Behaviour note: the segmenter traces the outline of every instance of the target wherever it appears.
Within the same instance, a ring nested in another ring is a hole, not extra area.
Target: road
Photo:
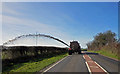
[[[54,64],[43,70],[44,73],[55,72],[74,72],[78,73],[79,72],[83,72],[87,74],[90,73],[97,73],[95,72],[100,73],[106,74],[109,73],[113,73],[117,74],[120,70],[118,67],[119,66],[120,68],[120,64],[118,64],[119,62],[115,60],[105,57],[96,53],[84,52],[85,53],[78,55],[80,54],[76,54],[70,55],[61,60]]]

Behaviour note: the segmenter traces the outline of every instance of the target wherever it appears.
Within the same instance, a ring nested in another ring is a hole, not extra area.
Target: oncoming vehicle
[[[68,51],[69,55],[72,55],[72,53],[78,52],[76,53],[81,54],[81,48],[78,42],[79,41],[73,41],[71,42],[70,43],[70,47]]]

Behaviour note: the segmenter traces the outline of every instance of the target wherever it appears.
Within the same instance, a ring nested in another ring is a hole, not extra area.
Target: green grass
[[[49,65],[54,63],[59,60],[68,55],[67,53],[64,54],[58,55],[53,57],[47,58],[44,59],[39,61],[39,58],[36,62],[34,61],[27,62],[25,63],[21,63],[13,66],[13,69],[8,72],[35,72],[39,71]]]
[[[98,53],[105,56],[119,60],[120,60],[120,57],[119,57],[115,54],[105,50],[94,51],[92,50],[93,51],[89,50],[87,51],[90,52]]]
[[[87,51],[87,49],[81,49],[81,51]]]

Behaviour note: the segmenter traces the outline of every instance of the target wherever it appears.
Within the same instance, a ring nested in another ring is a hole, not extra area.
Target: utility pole
[[[37,45],[37,31],[36,33],[36,47]]]

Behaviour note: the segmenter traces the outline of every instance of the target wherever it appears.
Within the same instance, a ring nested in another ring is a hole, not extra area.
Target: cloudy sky
[[[108,30],[110,30],[118,34],[118,3],[116,2],[103,2],[99,3],[95,2],[77,2],[79,3],[73,2],[58,2],[60,3],[54,2],[49,3],[45,2],[46,3],[38,2],[18,2],[20,3],[14,2],[10,2],[8,3],[3,3],[2,8],[2,40],[0,44],[14,38],[15,37],[25,34],[29,34],[30,33],[35,34],[36,32],[39,33],[50,35],[58,38],[64,41],[69,44],[70,41],[75,40],[79,41],[82,47],[86,47],[86,43],[87,43],[92,40],[95,35],[100,32],[104,32]],[[64,45],[56,41],[46,38],[39,38],[38,41],[38,45],[45,45],[60,46],[64,46]],[[21,44],[34,45],[35,43],[35,38],[26,38],[16,41],[16,44]]]

